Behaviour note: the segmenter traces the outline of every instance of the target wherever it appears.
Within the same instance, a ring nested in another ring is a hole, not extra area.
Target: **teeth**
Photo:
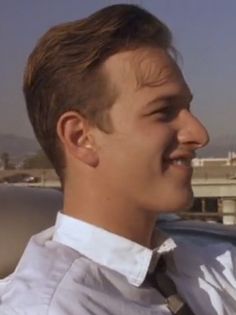
[[[183,166],[181,165],[187,166],[191,166],[191,159],[187,159],[181,158],[183,159],[174,159],[172,162],[173,164]]]

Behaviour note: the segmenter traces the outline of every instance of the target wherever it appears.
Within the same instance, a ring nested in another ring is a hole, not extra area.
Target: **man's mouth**
[[[169,162],[170,163],[174,165],[180,166],[191,167],[192,167],[192,158],[178,158],[176,159],[170,159]]]
[[[192,161],[195,157],[195,153],[193,152],[176,152],[176,153],[171,155],[168,157],[164,159],[165,164],[171,165],[179,167],[190,168],[192,168]]]

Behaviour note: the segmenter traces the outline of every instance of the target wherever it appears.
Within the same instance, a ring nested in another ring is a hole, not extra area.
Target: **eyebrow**
[[[192,102],[193,98],[194,97],[192,93],[188,93],[187,95],[179,95],[172,93],[174,94],[164,94],[160,96],[160,95],[156,97],[147,103],[145,105],[146,108],[149,107],[155,106],[157,102],[160,102],[166,100],[172,100],[182,102],[188,104],[190,104]]]

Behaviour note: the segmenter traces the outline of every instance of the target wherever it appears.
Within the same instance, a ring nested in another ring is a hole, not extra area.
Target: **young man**
[[[134,5],[115,5],[103,9],[85,19],[57,26],[48,31],[39,42],[29,58],[24,81],[24,90],[28,112],[37,138],[53,164],[61,180],[64,192],[64,203],[63,212],[59,213],[54,227],[32,238],[15,272],[6,283],[1,294],[0,314],[16,315],[102,315],[115,314],[119,315],[174,314],[233,314],[236,309],[236,284],[232,269],[236,267],[231,257],[229,245],[205,248],[178,244],[154,228],[158,214],[188,209],[192,202],[191,178],[192,174],[191,162],[197,150],[208,143],[208,133],[190,110],[192,95],[174,58],[176,54],[171,42],[171,33],[163,23],[146,11]],[[168,276],[164,282],[164,288],[155,286],[150,279],[154,269],[158,279],[165,275],[159,263],[164,260],[167,265]]]

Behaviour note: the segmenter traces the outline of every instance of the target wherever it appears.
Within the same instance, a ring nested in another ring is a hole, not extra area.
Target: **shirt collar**
[[[143,282],[149,269],[154,267],[152,266],[156,263],[160,254],[173,250],[176,246],[173,240],[168,238],[161,243],[156,249],[152,250],[127,239],[90,224],[61,213],[59,212],[57,216],[53,238],[53,240],[70,247],[97,263],[113,270],[125,276],[130,283],[135,286],[140,286]]]

